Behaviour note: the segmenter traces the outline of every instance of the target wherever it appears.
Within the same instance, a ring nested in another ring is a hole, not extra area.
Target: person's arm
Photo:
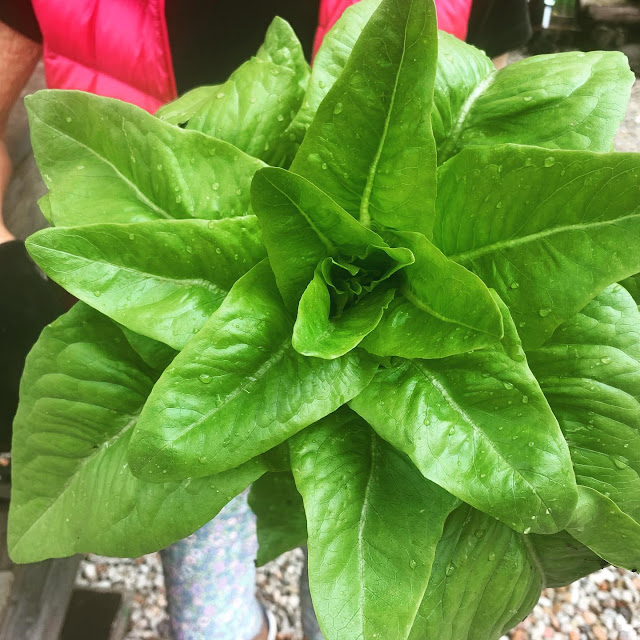
[[[11,174],[11,163],[5,141],[5,133],[10,111],[30,77],[36,65],[41,53],[41,46],[19,33],[0,21],[0,243],[12,240],[13,236],[4,225],[2,213],[2,205]]]

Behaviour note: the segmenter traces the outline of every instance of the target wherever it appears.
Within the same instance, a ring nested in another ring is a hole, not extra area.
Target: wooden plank
[[[14,569],[14,580],[9,600],[0,625],[0,640],[58,640],[64,622],[81,556],[75,556],[71,558],[55,559],[33,564],[16,565]]]

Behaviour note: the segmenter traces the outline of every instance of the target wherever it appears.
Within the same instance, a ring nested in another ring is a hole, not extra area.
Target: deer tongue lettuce
[[[635,569],[640,558],[638,304],[615,281],[622,279],[637,298],[640,257],[639,155],[610,153],[613,135],[627,102],[631,74],[622,56],[611,51],[533,58],[496,72],[484,54],[445,34],[437,35],[433,0],[362,0],[347,11],[319,50],[311,76],[289,25],[276,20],[258,54],[222,85],[196,90],[153,116],[125,103],[76,92],[45,92],[28,99],[34,149],[49,191],[41,205],[56,228],[38,234],[27,245],[41,268],[84,301],[43,333],[27,362],[15,428],[10,551],[19,562],[92,551],[124,555],[152,551],[196,530],[251,481],[263,561],[308,539],[312,595],[326,639],[495,640],[530,610],[544,585],[561,585],[611,561]]]

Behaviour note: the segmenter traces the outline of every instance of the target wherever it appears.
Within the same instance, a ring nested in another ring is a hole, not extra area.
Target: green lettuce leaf
[[[291,167],[294,172],[304,176],[328,194],[342,207],[367,227],[373,222],[390,228],[420,231],[430,236],[433,219],[436,155],[430,119],[437,51],[435,9],[432,2],[407,2],[403,0],[383,0],[362,32],[342,73],[322,102]]]
[[[218,220],[168,220],[127,224],[97,224],[88,226],[46,229],[31,236],[26,243],[31,256],[48,275],[75,296],[134,331],[165,343],[180,350],[219,306],[235,281],[266,256],[257,220],[254,215]]]
[[[308,81],[310,72],[300,44],[289,24],[277,17],[268,29],[264,44],[255,56],[236,70],[224,84],[211,88],[210,99],[202,103],[187,121],[186,127],[229,142],[248,154],[274,164],[274,150],[279,162],[289,165],[297,147],[290,148],[288,159],[280,158],[279,142],[300,108]],[[193,100],[187,105],[192,106]]]
[[[306,179],[282,169],[266,168],[257,173],[252,185],[252,203],[262,225],[264,240],[278,286],[288,307],[293,310],[300,299],[293,335],[293,347],[301,354],[329,359],[339,357],[354,348],[379,322],[383,312],[394,296],[395,285],[385,281],[414,260],[413,255],[407,248],[392,248],[378,235],[354,219],[328,196]]]
[[[253,175],[263,164],[227,143],[165,123],[135,106],[116,100],[76,91],[45,90],[25,98],[35,156],[46,185],[50,190],[46,203],[49,220],[58,227],[97,223],[123,223],[170,219],[218,219],[246,215],[249,211],[249,187]]]
[[[565,586],[608,565],[606,561],[595,554],[586,546],[579,542],[565,530],[552,535],[541,535],[533,534],[527,537],[529,549],[535,556],[544,575],[544,586],[552,588]]]
[[[455,498],[424,478],[400,453],[378,438],[365,422],[345,407],[291,439],[291,462],[297,486],[303,497],[307,517],[310,587],[320,626],[327,640],[380,637],[401,640],[407,637],[429,579],[435,551],[446,518],[459,502]]]
[[[523,536],[485,514],[463,505],[451,514],[445,526],[443,535],[437,548],[431,577],[409,640],[496,640],[528,614],[537,602],[544,584],[544,575],[528,541],[529,536]]]
[[[437,217],[433,242],[451,259],[473,271],[505,301],[516,323],[526,350],[540,346],[562,322],[569,319],[605,287],[640,270],[640,244],[635,240],[640,231],[640,208],[635,187],[640,177],[640,154],[595,154],[571,151],[548,151],[531,147],[506,145],[498,147],[464,150],[440,169]]]
[[[379,235],[359,223],[350,216],[328,196],[306,179],[282,169],[266,168],[257,173],[251,187],[251,199],[262,228],[264,241],[279,290],[288,307],[293,310],[297,305],[303,293],[314,277],[318,264],[327,258],[333,258],[359,268],[358,273],[371,256],[373,263],[365,271],[372,274],[371,280],[383,280],[414,260],[410,250],[399,248],[390,248]]]
[[[409,358],[437,358],[450,356],[493,344],[503,336],[502,314],[490,291],[477,276],[446,257],[421,234],[405,232],[395,234],[398,242],[410,249],[415,257],[415,262],[403,269],[402,297],[396,297],[374,330],[366,336],[362,344],[369,352],[381,356],[399,356]]]
[[[379,435],[408,456],[425,476],[469,504],[497,518],[520,532],[553,533],[564,528],[572,514],[576,501],[576,487],[567,445],[557,422],[528,366],[515,329],[505,310],[505,337],[496,346],[438,360],[393,360],[390,367],[381,369],[367,388],[350,402],[350,406],[372,425]]]
[[[626,58],[622,53],[613,51],[571,52],[530,57],[497,71],[483,53],[451,36],[440,33],[434,109],[432,117],[440,164],[470,146],[510,143],[533,145],[550,149],[568,149],[606,152],[611,150],[616,132],[625,114],[634,78]]]
[[[361,0],[346,8],[334,25],[324,37],[321,45],[315,55],[308,84],[302,106],[288,130],[301,141],[315,115],[320,104],[342,72],[356,42],[365,26],[382,0]]]
[[[71,311],[46,328],[28,357],[22,382],[20,404],[16,418],[12,454],[12,496],[10,508],[9,547],[12,559],[17,562],[30,562],[88,552],[131,557],[158,550],[192,533],[211,519],[229,500],[266,471],[265,464],[258,459],[219,475],[175,483],[148,484],[133,476],[127,463],[127,448],[140,411],[156,380],[173,355],[166,347],[139,336],[134,340],[111,320],[79,302]],[[162,366],[150,367],[148,360],[164,361]],[[144,360],[135,349],[143,344]]]
[[[143,479],[155,482],[201,476],[222,472],[235,467],[283,442],[295,433],[335,410],[362,390],[374,375],[378,363],[365,353],[354,352],[335,360],[307,358],[298,354],[291,345],[293,319],[284,307],[266,260],[252,269],[235,284],[220,307],[189,342],[156,384],[140,416],[129,447],[129,461],[133,472]]]
[[[301,496],[298,492],[291,471],[286,472],[267,473],[253,483],[248,500],[249,504],[257,519],[257,534],[259,547],[256,559],[256,566],[262,566],[287,551],[306,544],[307,537],[305,512]]]
[[[635,302],[625,289],[618,285],[613,285],[600,294],[578,314],[560,326],[543,347],[528,354],[530,364],[559,422],[569,446],[577,481],[581,488],[575,516],[568,528],[570,534],[609,562],[629,568],[640,568],[640,420],[640,313]]]

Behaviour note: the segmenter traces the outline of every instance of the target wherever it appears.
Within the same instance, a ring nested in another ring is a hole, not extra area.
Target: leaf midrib
[[[449,393],[445,384],[441,383],[436,374],[424,369],[425,366],[415,361],[409,361],[411,366],[434,386],[474,431],[481,434],[483,439],[495,454],[506,466],[528,486],[544,507],[549,508],[536,489],[527,478],[525,478],[519,470],[497,450],[494,443],[485,430],[478,426],[468,413]],[[519,513],[517,518],[522,519]],[[555,519],[551,516],[551,517],[555,524]]]
[[[103,260],[91,258],[86,258],[78,254],[63,250],[44,246],[44,245],[32,243],[33,245],[46,252],[68,256],[84,261],[92,265],[102,265],[136,275],[174,284],[177,286],[188,285],[197,286],[208,290],[218,296],[226,296],[229,290],[221,287],[210,281],[196,278],[172,278],[154,273],[145,271]]]
[[[197,420],[191,423],[183,429],[173,438],[169,440],[152,455],[140,468],[140,471],[151,464],[156,457],[161,454],[164,450],[173,445],[194,429],[198,428],[212,416],[225,407],[249,387],[262,381],[260,377],[282,360],[288,348],[292,348],[290,336],[286,336],[281,342],[277,350],[254,371],[250,376],[246,376],[243,382],[234,387],[220,402],[209,411],[205,413]],[[228,452],[233,451],[228,447],[220,447]],[[238,447],[242,446],[246,441],[238,443]]]
[[[615,226],[619,223],[631,219],[640,218],[640,212],[636,212],[613,219],[598,222],[580,223],[555,227],[536,232],[528,235],[495,242],[481,247],[457,254],[448,254],[447,257],[459,263],[471,261],[486,255],[534,242],[554,235],[576,231],[587,231],[611,225]]]
[[[409,23],[409,17],[411,14],[415,0],[411,0],[411,3],[408,9],[405,24],[401,58],[397,70],[393,89],[388,110],[386,115],[382,133],[378,148],[369,169],[361,201],[359,220],[362,225],[369,228],[371,221],[371,215],[369,209],[371,196],[379,163],[385,146],[391,119],[394,109],[400,76],[402,72],[406,53],[407,31]]]
[[[75,143],[95,157],[98,161],[110,167],[119,178],[131,189],[138,200],[143,204],[162,217],[168,219],[176,219],[176,217],[160,207],[156,204],[132,181],[121,172],[114,163],[105,157],[100,155],[96,150],[64,131],[43,120],[35,110],[31,110],[31,114],[41,122],[43,126],[47,127],[55,131],[60,135]]]

